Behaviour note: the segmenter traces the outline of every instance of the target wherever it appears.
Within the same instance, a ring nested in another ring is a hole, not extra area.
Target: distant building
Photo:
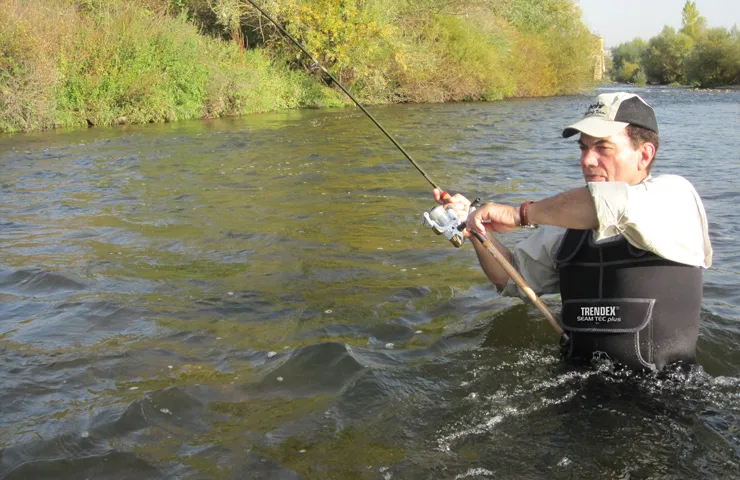
[[[594,76],[594,80],[599,82],[603,80],[604,74],[606,72],[606,68],[605,55],[606,57],[605,44],[604,39],[595,35],[594,35],[598,40],[597,44],[598,46],[596,53],[595,51],[593,57]]]

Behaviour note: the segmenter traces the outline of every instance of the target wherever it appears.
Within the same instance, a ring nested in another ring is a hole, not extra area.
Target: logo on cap
[[[607,109],[605,104],[598,102],[598,103],[590,105],[587,110],[584,116],[585,117],[593,116],[597,115],[606,117],[607,113]]]

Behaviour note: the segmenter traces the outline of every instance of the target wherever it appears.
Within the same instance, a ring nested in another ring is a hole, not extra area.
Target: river
[[[429,185],[358,110],[307,110],[230,119],[0,136],[0,478],[70,479],[255,478],[263,479],[734,478],[740,477],[740,225],[738,175],[740,164],[740,93],[653,87],[635,90],[657,109],[662,141],[653,173],[676,173],[689,179],[702,196],[710,223],[715,265],[705,273],[698,368],[661,375],[633,375],[604,366],[573,367],[560,360],[556,335],[534,306],[499,296],[481,273],[469,243],[458,250],[422,225],[421,214],[433,206]],[[576,141],[559,137],[562,128],[583,115],[591,95],[481,103],[376,107],[371,110],[436,182],[448,190],[491,201],[518,203],[582,185]],[[500,238],[510,247],[527,234],[518,231]],[[548,296],[546,303],[557,313],[560,299]]]

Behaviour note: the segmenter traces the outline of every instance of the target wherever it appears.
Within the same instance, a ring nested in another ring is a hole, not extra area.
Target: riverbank
[[[4,53],[0,60],[0,132],[17,132],[69,127],[174,121],[195,118],[212,118],[294,108],[337,107],[349,104],[344,95],[310,72],[305,59],[245,3],[231,1],[107,0],[4,0],[0,2],[0,44]],[[315,1],[261,2],[364,103],[440,102],[557,95],[575,92],[593,84],[592,57],[598,43],[583,24],[577,7],[571,0],[547,0],[547,9],[533,0],[503,1],[494,9],[472,0],[439,9],[421,0],[386,5],[379,0],[359,4]]]
[[[342,105],[339,96],[301,73],[275,63],[263,50],[243,51],[232,44],[200,34],[197,27],[182,15],[175,17],[151,12],[133,3],[109,2],[105,8],[85,9],[71,2],[55,0],[4,1],[0,10],[0,40],[6,53],[0,60],[0,131],[9,132],[80,126],[174,121],[192,118],[238,115],[277,109]]]

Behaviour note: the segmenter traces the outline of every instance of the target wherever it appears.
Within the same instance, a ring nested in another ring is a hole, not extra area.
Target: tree
[[[740,83],[740,35],[735,28],[734,33],[723,28],[714,28],[709,30],[701,37],[688,57],[685,64],[687,80],[702,87],[707,87],[736,84]]]
[[[694,42],[687,34],[677,33],[671,26],[665,26],[662,32],[649,40],[647,50],[642,54],[642,63],[648,82],[662,84],[685,83],[684,66],[684,60],[690,52]]]
[[[627,42],[625,42],[612,49],[612,59],[613,63],[612,78],[618,82],[635,83],[635,75],[643,70],[641,66],[642,57],[647,48],[648,43],[639,37]]]
[[[615,71],[622,69],[625,62],[627,62],[639,65],[642,56],[647,47],[647,43],[643,39],[638,37],[628,42],[621,43],[616,47],[612,49],[612,60]]]
[[[635,77],[638,72],[641,72],[639,64],[628,62],[630,61],[624,61],[622,67],[614,72],[614,80],[618,82],[629,83],[635,83]]]
[[[682,11],[682,27],[680,32],[685,34],[696,41],[706,28],[706,20],[704,17],[700,16],[695,2],[689,1],[687,0]]]

